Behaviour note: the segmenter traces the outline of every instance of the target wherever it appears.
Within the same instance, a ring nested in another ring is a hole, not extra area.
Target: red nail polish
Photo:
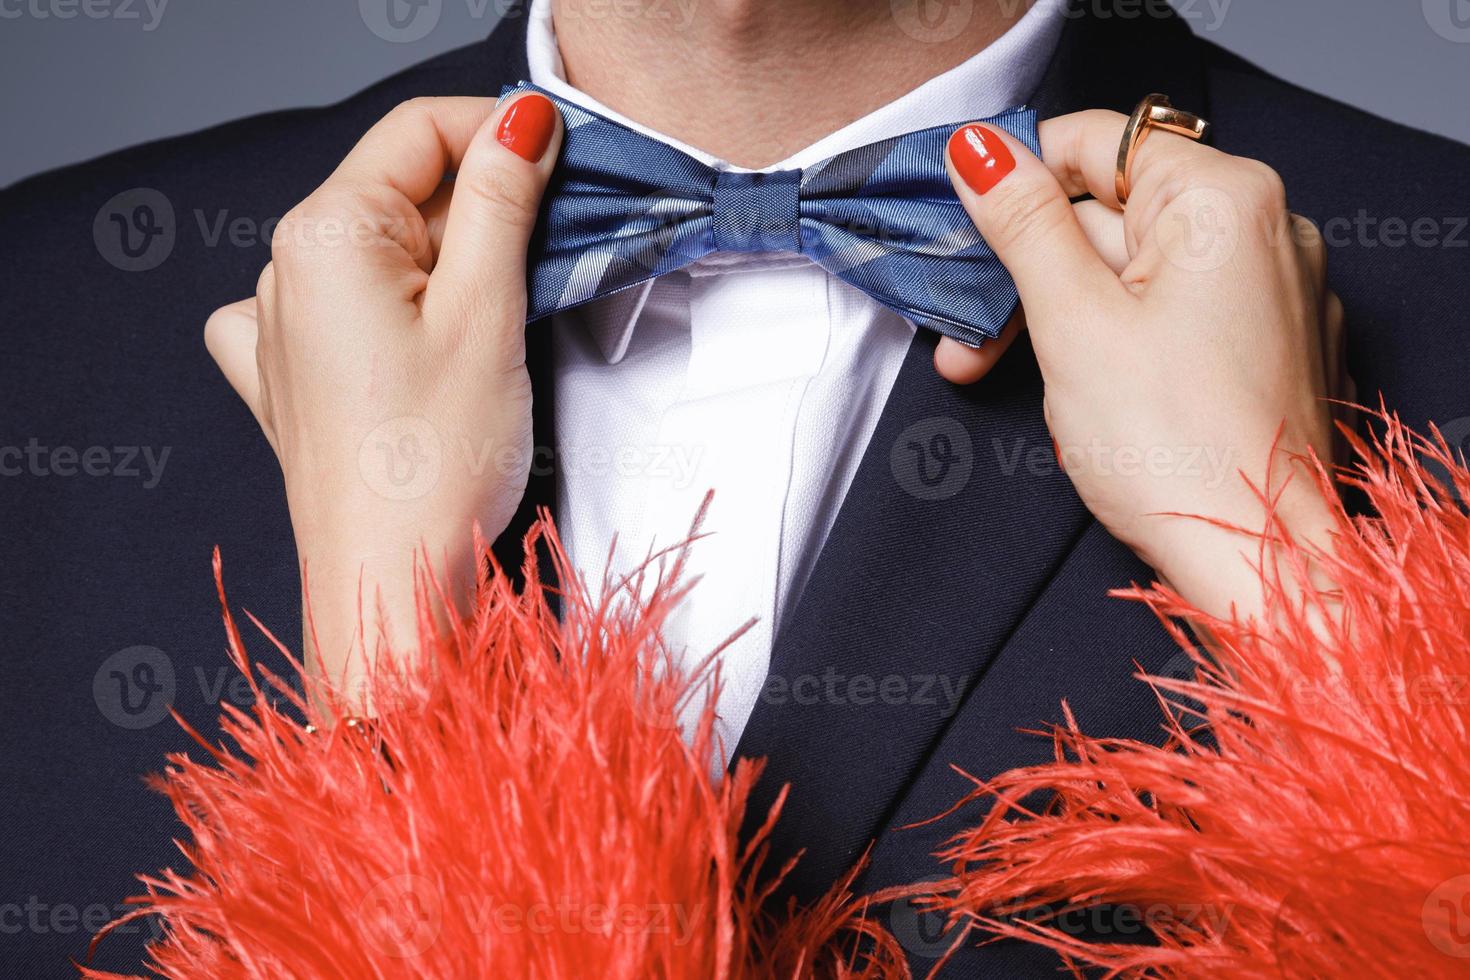
[[[950,157],[957,171],[969,187],[979,194],[985,194],[1015,168],[1015,159],[1008,147],[994,132],[978,125],[969,125],[955,131],[948,144]]]
[[[1059,469],[1065,472],[1065,466],[1063,462],[1059,444],[1055,438],[1053,438],[1053,442],[1054,452]]]
[[[504,146],[523,158],[533,163],[540,161],[550,143],[555,130],[557,114],[554,104],[544,96],[533,93],[517,99],[504,114],[497,129],[497,140]]]

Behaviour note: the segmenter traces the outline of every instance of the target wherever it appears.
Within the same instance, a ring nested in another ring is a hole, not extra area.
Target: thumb
[[[1050,325],[1060,319],[1064,324],[1084,305],[1094,305],[1127,291],[1088,240],[1065,193],[1049,169],[1020,142],[995,128],[973,124],[958,129],[948,142],[948,169],[959,197],[974,224],[1015,280],[1030,330],[1043,344]]]
[[[505,99],[476,132],[455,178],[438,259],[431,275],[424,306],[426,319],[442,313],[483,323],[508,325],[519,331],[524,324],[526,301],[526,254],[539,212],[539,205],[559,151],[563,128],[560,115],[551,99],[531,91]]]

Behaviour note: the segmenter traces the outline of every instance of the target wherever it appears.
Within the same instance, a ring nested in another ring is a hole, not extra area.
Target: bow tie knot
[[[714,249],[723,252],[801,252],[800,213],[800,189],[802,172],[797,169],[770,173],[719,172],[716,176],[711,209],[711,220]]]
[[[534,320],[687,267],[713,253],[795,252],[917,325],[974,346],[998,336],[1017,304],[1017,292],[1007,271],[976,230],[954,192],[945,168],[946,143],[960,123],[913,132],[839,154],[804,169],[761,173],[720,172],[667,144],[525,83],[506,91],[538,90],[552,99],[562,112],[566,136],[543,203],[528,266],[528,320]],[[1039,153],[1035,111],[1019,107],[986,120]]]

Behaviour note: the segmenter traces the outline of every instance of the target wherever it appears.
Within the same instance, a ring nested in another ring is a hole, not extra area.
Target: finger
[[[1134,255],[1160,212],[1180,194],[1201,184],[1213,187],[1221,181],[1214,176],[1238,159],[1191,139],[1161,130],[1151,130],[1140,142],[1130,172],[1129,202],[1125,217],[1125,239],[1130,255]],[[1044,120],[1038,129],[1043,158],[1069,198],[1087,194],[1114,209],[1122,210],[1116,191],[1117,156],[1128,117],[1108,110],[1088,110]]]
[[[457,171],[476,133],[495,108],[495,100],[473,97],[417,98],[401,103],[367,132],[343,160],[327,183],[342,182],[390,187],[418,206],[435,193],[447,174]]]
[[[1025,328],[1024,310],[1018,305],[999,337],[984,344],[979,348],[972,348],[947,337],[941,337],[935,351],[934,362],[937,372],[947,380],[955,384],[966,385],[978,382],[992,369],[1016,338]]]
[[[1012,275],[1039,348],[1053,326],[1063,326],[1079,309],[1127,297],[1123,286],[1089,242],[1064,191],[1045,164],[1018,141],[997,129],[973,124],[957,130],[948,144],[947,166],[959,197],[981,234]]]
[[[1292,238],[1303,266],[1310,281],[1320,295],[1325,289],[1327,260],[1325,244],[1322,235],[1314,222],[1294,212],[1290,217]]]
[[[260,422],[260,381],[256,358],[258,335],[257,299],[253,296],[248,299],[235,302],[216,310],[205,324],[205,342],[208,350],[228,382]]]
[[[1073,205],[1074,211],[1082,228],[1090,243],[1110,269],[1117,275],[1122,275],[1130,261],[1126,240],[1123,214],[1100,202],[1093,200],[1084,200]]]
[[[1355,406],[1357,398],[1356,387],[1347,369],[1346,348],[1345,313],[1340,298],[1333,292],[1327,291],[1322,306],[1322,347],[1328,399],[1332,399],[1329,406],[1333,425],[1331,449],[1335,463],[1344,464],[1351,460],[1351,447],[1341,427],[1353,428],[1356,418]]]
[[[1344,309],[1340,299],[1335,293],[1329,291],[1326,295],[1322,307],[1322,349],[1324,376],[1329,386],[1328,397],[1340,399],[1346,394],[1341,385],[1346,377],[1346,345]]]
[[[359,141],[326,181],[279,222],[272,242],[274,260],[290,267],[303,262],[329,262],[336,278],[360,275],[363,286],[396,291],[406,300],[420,295],[433,261],[431,241],[418,205],[430,200],[449,172],[458,166],[480,124],[493,109],[493,101],[481,98],[422,98],[403,102],[372,127]]]
[[[453,181],[446,181],[440,187],[419,209],[422,215],[427,229],[430,248],[429,261],[424,271],[431,271],[441,253],[445,228],[447,221],[454,185]]]
[[[523,325],[526,300],[526,251],[537,220],[540,202],[560,148],[563,124],[554,102],[533,91],[506,100],[477,131],[456,176],[439,255],[425,299],[425,317],[432,319],[436,310],[451,310],[480,322]]]

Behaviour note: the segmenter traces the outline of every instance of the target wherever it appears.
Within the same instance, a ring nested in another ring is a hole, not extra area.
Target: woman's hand
[[[381,646],[409,651],[415,634],[414,563],[420,548],[448,587],[459,593],[473,585],[472,524],[492,537],[509,524],[523,495],[531,460],[531,387],[525,364],[525,255],[540,199],[560,145],[561,121],[551,101],[532,93],[496,106],[492,99],[423,99],[402,104],[368,132],[325,183],[281,220],[255,297],[217,310],[206,325],[205,342],[231,384],[250,407],[280,461],[303,578],[309,587],[308,662],[336,683],[356,685]],[[371,631],[379,607],[387,616],[386,634],[355,638],[361,623]]]
[[[1248,484],[1282,490],[1278,513],[1291,533],[1322,544],[1331,522],[1326,504],[1307,475],[1291,466],[1286,455],[1311,450],[1330,462],[1333,439],[1331,397],[1343,394],[1342,307],[1325,285],[1325,254],[1314,228],[1288,211],[1282,181],[1268,167],[1162,132],[1149,133],[1136,157],[1127,209],[1120,209],[1114,189],[1115,158],[1126,118],[1113,112],[1088,111],[1041,123],[1043,162],[1003,132],[975,125],[960,129],[949,143],[950,176],[976,225],[1014,276],[1044,381],[1046,418],[1066,471],[1092,514],[1195,605],[1216,614],[1259,610],[1260,581],[1247,563],[1258,551],[1243,537],[1177,514],[1203,515],[1250,529],[1264,529],[1265,512]],[[948,343],[937,352],[936,364],[947,378],[970,381],[998,356]],[[1074,207],[1068,199],[1086,194],[1097,200]]]

